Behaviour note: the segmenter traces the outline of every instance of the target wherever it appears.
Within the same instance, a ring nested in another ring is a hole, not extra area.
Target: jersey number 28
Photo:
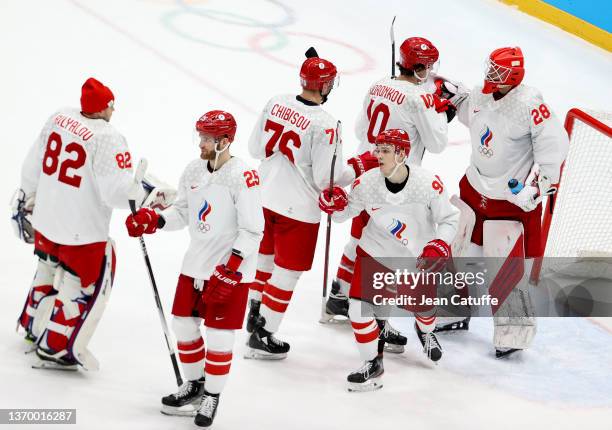
[[[85,164],[86,156],[86,152],[82,146],[75,142],[69,143],[64,149],[65,152],[71,155],[75,154],[74,158],[67,158],[60,165],[59,158],[63,145],[61,137],[58,133],[52,132],[49,137],[43,159],[42,171],[47,175],[51,176],[59,169],[58,181],[74,187],[79,188],[81,183],[82,177],[75,174],[69,176],[68,169],[77,170]]]

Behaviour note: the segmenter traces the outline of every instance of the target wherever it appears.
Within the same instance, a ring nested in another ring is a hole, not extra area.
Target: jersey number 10
[[[373,109],[374,99],[371,99],[370,103],[367,109],[367,114],[369,121],[369,126],[367,132],[367,138],[369,143],[373,144],[378,134],[386,130],[387,124],[390,116],[390,112],[389,108],[386,104],[382,103],[377,104]],[[374,129],[378,120],[380,115],[382,115],[378,132],[374,135]]]
[[[76,158],[66,158],[60,165],[59,158],[63,145],[61,137],[58,133],[52,132],[49,137],[43,159],[42,171],[47,175],[51,176],[57,171],[58,167],[60,171],[58,177],[59,181],[68,185],[79,188],[81,183],[82,177],[74,174],[71,177],[68,173],[68,169],[72,169],[77,170],[85,164],[86,156],[86,152],[82,146],[75,142],[70,143],[63,149],[69,154],[76,154]]]

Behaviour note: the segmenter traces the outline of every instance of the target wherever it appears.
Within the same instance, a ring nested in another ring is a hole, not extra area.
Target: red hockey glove
[[[433,272],[441,271],[444,268],[451,256],[451,250],[449,245],[441,239],[435,239],[426,244],[417,260],[417,269]]]
[[[355,173],[355,178],[360,176],[367,171],[371,169],[375,168],[379,166],[378,159],[369,152],[365,152],[348,160],[347,163],[354,169]]]
[[[155,211],[149,208],[141,208],[134,214],[130,214],[126,219],[125,223],[130,237],[139,237],[146,233],[147,234],[155,233],[158,227],[158,221],[160,217]]]
[[[242,260],[242,258],[234,254],[233,253],[227,264],[218,265],[209,280],[203,293],[202,297],[205,303],[226,303],[231,299],[234,289],[242,281],[242,274],[236,271]]]
[[[340,187],[335,186],[331,189],[326,189],[322,191],[319,197],[319,206],[322,211],[328,214],[338,211],[342,211],[348,204],[348,198],[346,192]]]
[[[435,108],[438,113],[446,112],[450,109],[456,109],[455,107],[450,100],[442,98],[441,99],[438,95],[434,94],[434,104]]]

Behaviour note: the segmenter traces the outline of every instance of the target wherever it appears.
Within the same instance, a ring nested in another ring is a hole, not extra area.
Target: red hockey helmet
[[[400,61],[397,63],[402,67],[408,70],[414,70],[415,67],[420,64],[428,68],[432,66],[439,59],[439,51],[429,40],[419,37],[412,37],[405,40],[400,47]]]
[[[395,152],[397,153],[404,148],[406,156],[408,155],[411,147],[410,141],[408,133],[404,130],[400,129],[388,129],[378,134],[375,140],[374,145],[393,145],[395,148]]]
[[[520,84],[525,74],[523,53],[519,47],[504,47],[495,50],[490,54],[489,58],[486,62],[486,66],[484,84],[482,92],[486,94],[492,93],[498,91],[500,85],[505,85],[516,86]]]
[[[335,82],[337,75],[337,69],[333,63],[324,59],[316,57],[312,57],[305,60],[302,65],[300,71],[301,85],[304,89],[311,90],[317,90],[322,91],[325,84],[332,82]]]
[[[237,124],[232,114],[228,112],[220,110],[214,110],[206,113],[199,118],[196,123],[196,130],[200,133],[211,135],[216,138],[227,136],[231,143],[234,139],[237,128]]]

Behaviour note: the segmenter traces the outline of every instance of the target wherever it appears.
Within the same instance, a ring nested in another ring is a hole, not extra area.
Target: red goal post
[[[567,158],[561,168],[559,190],[553,197],[548,199],[544,213],[542,228],[543,247],[545,247],[544,257],[579,257],[587,255],[612,255],[612,147],[610,139],[612,138],[612,114],[601,112],[587,112],[574,108],[567,113],[564,125],[570,139],[570,146]],[[531,275],[531,283],[538,284],[544,259],[541,257],[535,260]]]

